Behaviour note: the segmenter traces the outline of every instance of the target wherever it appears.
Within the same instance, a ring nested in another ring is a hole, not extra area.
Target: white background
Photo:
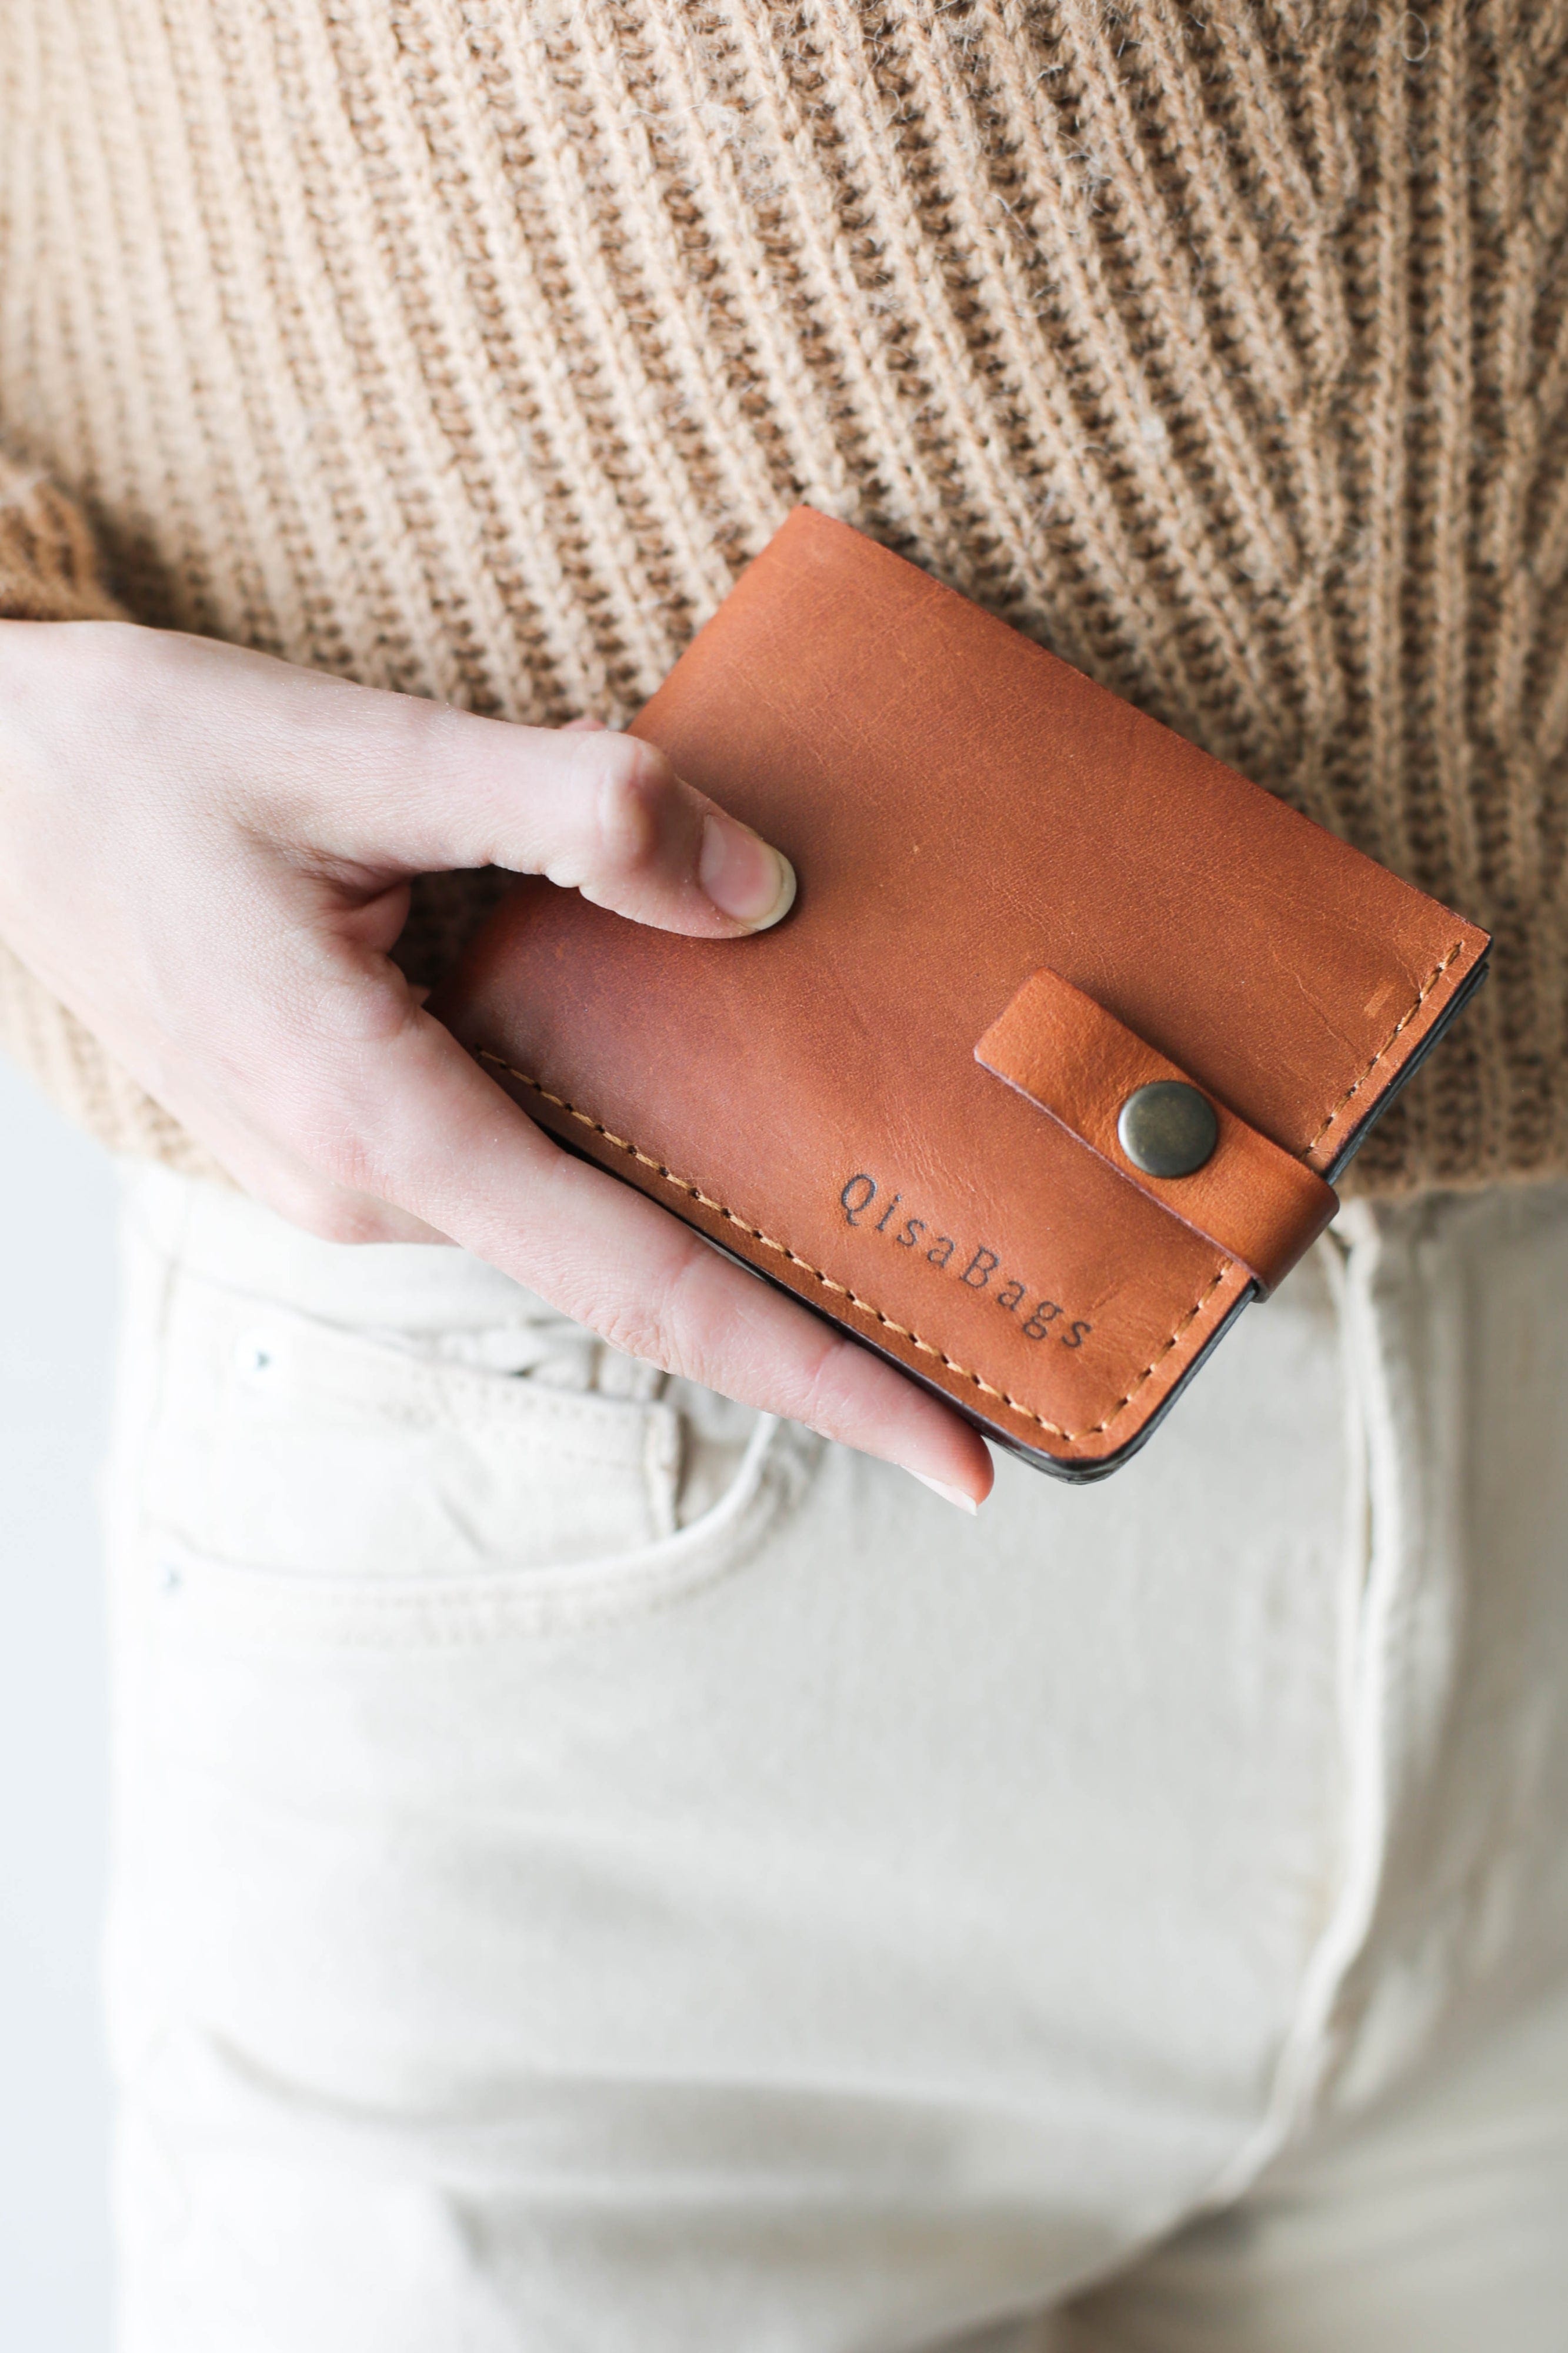
[[[105,1722],[97,1477],[105,1437],[114,1314],[112,1166],[0,1060],[0,2345],[10,2353],[108,2353],[110,2302],[105,2188],[108,2097],[98,1999],[104,1840]]]

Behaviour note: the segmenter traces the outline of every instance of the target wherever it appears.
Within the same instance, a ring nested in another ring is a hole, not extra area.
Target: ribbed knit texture
[[[131,611],[391,685],[535,721],[632,710],[795,501],[804,497],[886,541],[1498,934],[1494,980],[1363,1155],[1363,1176],[1384,1189],[1568,1169],[1568,0],[1400,8],[935,0],[8,0],[0,66],[0,424],[13,450],[79,497]],[[86,560],[65,512],[12,491],[0,514],[0,578],[12,610],[67,610]],[[171,1149],[123,1113],[125,1093],[75,1039],[48,1073],[112,1138]],[[9,972],[10,1027],[48,1030],[52,1009]],[[426,953],[450,931],[452,890],[426,898]]]

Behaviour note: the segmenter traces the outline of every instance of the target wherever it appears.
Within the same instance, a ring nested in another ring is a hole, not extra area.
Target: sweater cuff
[[[104,585],[97,547],[81,512],[37,470],[0,454],[0,617],[47,621],[125,618],[124,612]]]

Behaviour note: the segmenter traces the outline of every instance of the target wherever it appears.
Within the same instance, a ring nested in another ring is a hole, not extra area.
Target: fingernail
[[[713,812],[706,816],[698,871],[701,889],[719,911],[757,932],[777,923],[788,913],[795,896],[796,878],[790,861],[745,826],[723,814]]]
[[[971,1516],[976,1515],[979,1507],[974,1498],[961,1489],[922,1473],[911,1472],[918,1482],[931,1492]]]

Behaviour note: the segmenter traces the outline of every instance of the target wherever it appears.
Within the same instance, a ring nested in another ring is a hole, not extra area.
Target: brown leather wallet
[[[1278,1282],[1334,1214],[1332,1179],[1482,975],[1488,936],[994,618],[853,530],[802,507],[787,520],[634,723],[687,778],[786,850],[800,876],[795,912],[776,929],[740,943],[700,942],[641,927],[541,881],[521,881],[486,926],[440,1002],[443,1017],[536,1121],[957,1406],[984,1434],[1053,1472],[1086,1480],[1125,1461],[1243,1305]]]

